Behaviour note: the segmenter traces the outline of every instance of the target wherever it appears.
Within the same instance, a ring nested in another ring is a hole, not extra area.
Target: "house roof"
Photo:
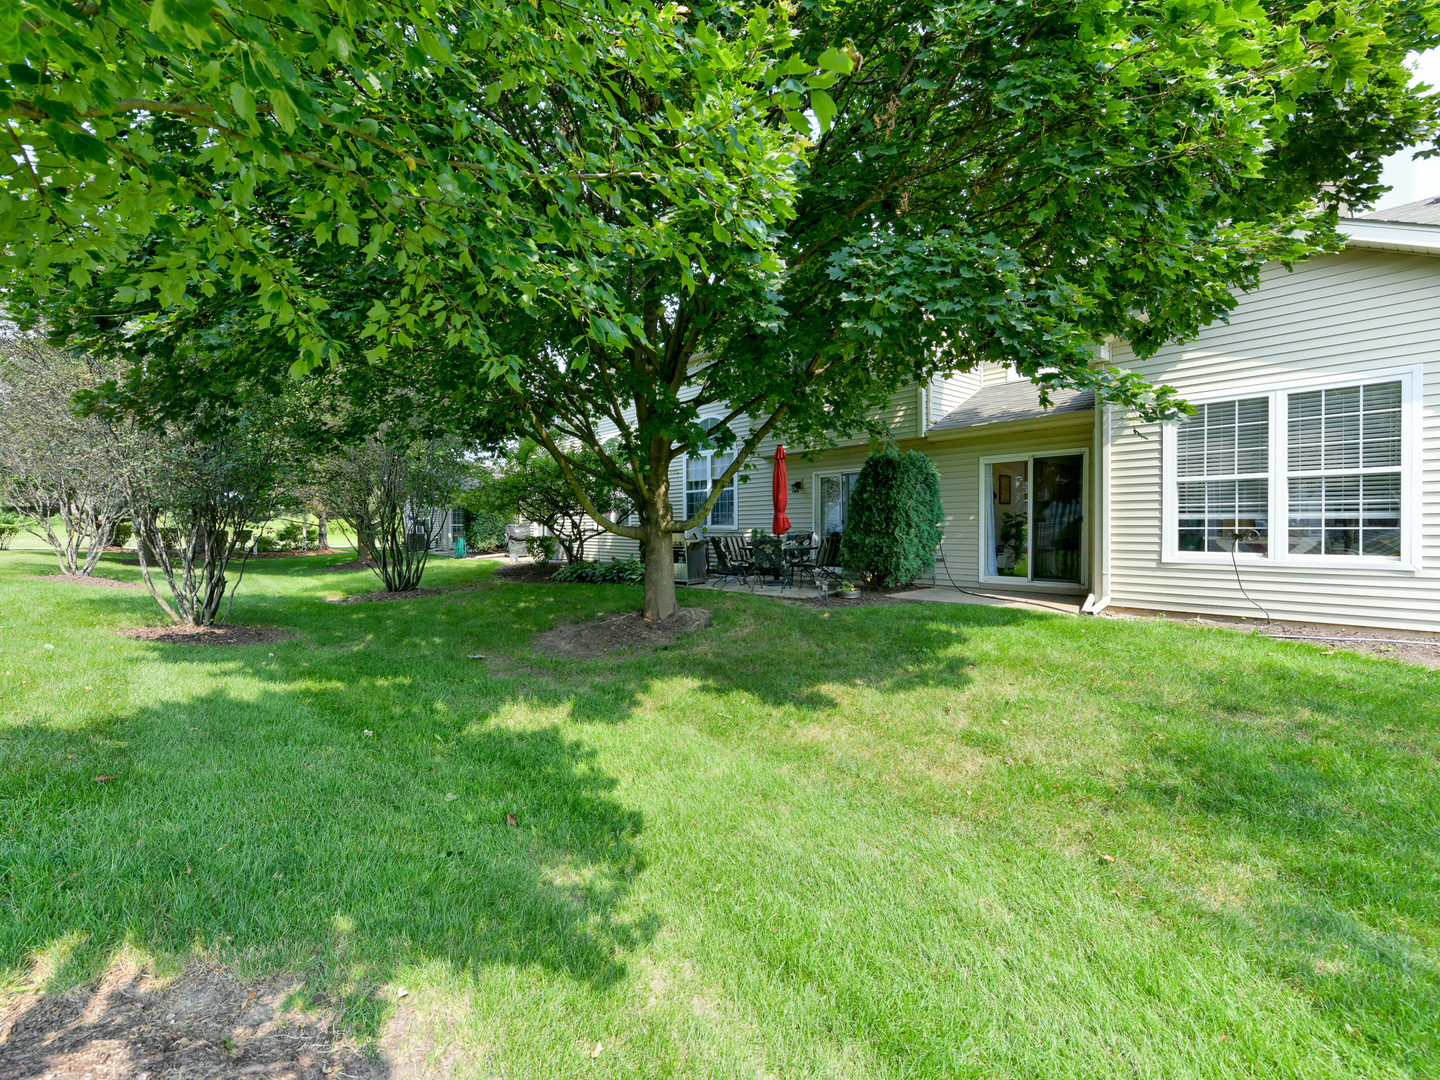
[[[1391,208],[1380,210],[1357,216],[1352,220],[1384,222],[1402,224],[1440,225],[1440,195],[1422,199]]]
[[[1059,413],[1093,411],[1094,395],[1091,391],[1059,390],[1050,392],[1051,404],[1048,410],[1040,405],[1038,387],[1027,380],[997,384],[982,388],[955,409],[928,427],[931,432],[1020,420],[1035,419]]]

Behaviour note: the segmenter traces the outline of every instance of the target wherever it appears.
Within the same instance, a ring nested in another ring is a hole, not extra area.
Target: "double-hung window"
[[[685,517],[688,521],[699,511],[735,458],[732,452],[706,448],[695,455],[685,458]],[[707,518],[707,526],[714,528],[735,528],[737,523],[736,512],[736,483],[733,477],[731,482],[721,491]],[[702,426],[708,431],[719,425],[719,418],[710,418],[702,421]]]
[[[1289,552],[1293,554],[1361,555],[1397,558],[1401,556],[1403,387],[1397,381],[1288,394],[1287,478],[1289,509]]]
[[[1406,557],[1405,531],[1416,508],[1407,505],[1408,385],[1415,377],[1407,374],[1368,381],[1276,390],[1228,400],[1205,402],[1167,433],[1167,553],[1172,557],[1215,555],[1298,563],[1335,557],[1398,562]]]
[[[1178,551],[1228,551],[1233,543],[1237,552],[1266,553],[1269,545],[1269,505],[1270,401],[1267,396],[1199,405],[1197,412],[1180,423],[1176,439]]]

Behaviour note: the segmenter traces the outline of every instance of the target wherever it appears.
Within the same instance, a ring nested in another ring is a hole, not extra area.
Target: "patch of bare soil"
[[[1310,640],[1327,651],[1347,650],[1372,654],[1440,670],[1440,636],[1371,630],[1363,628],[1346,628],[1312,625],[1276,624],[1269,628],[1258,628],[1254,631],[1257,635],[1294,640]]]
[[[35,579],[55,583],[59,583],[130,589],[137,589],[142,587],[140,583],[126,582],[114,579],[78,574],[55,574],[51,575],[36,575]]]
[[[639,612],[605,616],[580,623],[555,628],[537,637],[534,646],[535,650],[545,655],[574,659],[589,659],[599,657],[616,650],[630,648],[651,649],[668,644],[680,635],[700,629],[709,624],[712,613],[702,608],[684,607],[669,619],[662,622],[647,622]]]
[[[1220,629],[1253,633],[1258,636],[1311,642],[1328,654],[1341,650],[1360,652],[1440,670],[1440,634],[1388,630],[1371,628],[1276,622],[1257,626],[1258,620],[1238,620],[1212,616],[1176,616],[1119,608],[1106,610],[1102,617],[1129,620],[1169,619]]]
[[[187,1080],[192,1077],[263,1077],[275,1080],[374,1080],[391,1075],[389,1069],[338,1031],[331,1016],[287,1008],[285,1002],[297,985],[292,981],[272,980],[247,986],[226,975],[223,968],[193,967],[175,980],[156,980],[136,966],[120,963],[95,982],[55,995],[32,989],[0,1000],[0,1080],[82,1080]]]
[[[526,560],[511,564],[503,565],[495,571],[494,576],[496,580],[524,583],[540,583],[550,581],[552,574],[564,564],[560,563],[541,563]]]
[[[891,595],[883,591],[862,590],[857,599],[841,599],[833,593],[829,597],[828,606],[825,600],[818,597],[802,599],[796,599],[790,602],[809,607],[816,607],[826,610],[837,610],[851,607],[876,606],[912,603],[912,601]]]
[[[295,636],[291,631],[275,626],[251,626],[235,625],[200,627],[184,625],[169,625],[136,628],[116,631],[121,636],[167,644],[217,645],[247,645],[279,642],[291,639]]]

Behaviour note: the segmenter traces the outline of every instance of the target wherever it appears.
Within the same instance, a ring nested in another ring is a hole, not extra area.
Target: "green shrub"
[[[123,521],[115,524],[111,539],[111,545],[118,547],[125,547],[133,537],[133,523],[129,521]]]
[[[527,554],[536,561],[549,562],[554,560],[558,547],[558,541],[553,536],[532,536],[527,541]]]
[[[644,568],[638,557],[601,563],[581,560],[563,566],[552,575],[552,580],[569,583],[614,584],[642,584],[644,579]]]
[[[277,548],[276,541],[274,537],[263,532],[256,541],[256,551],[261,553],[273,551]]]
[[[5,550],[9,548],[11,542],[21,529],[21,527],[17,522],[7,521],[0,519],[0,550]]]
[[[465,509],[464,514],[464,534],[467,548],[471,553],[480,554],[502,550],[506,547],[505,532],[506,521],[497,515],[488,512]]]
[[[935,550],[942,536],[943,510],[938,472],[930,458],[916,451],[889,451],[872,454],[862,467],[852,492],[839,557],[846,573],[869,587],[893,588],[910,582],[922,573],[933,572]]]
[[[283,549],[289,549],[298,547],[302,539],[302,527],[300,523],[291,521],[277,530],[274,537],[276,546]]]

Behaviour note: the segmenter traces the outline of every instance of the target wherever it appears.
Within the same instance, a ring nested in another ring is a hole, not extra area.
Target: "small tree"
[[[449,507],[467,472],[463,448],[458,441],[450,438],[402,441],[398,435],[381,433],[339,450],[324,471],[327,504],[356,532],[358,556],[370,562],[388,591],[407,591],[419,587],[430,548],[437,541],[444,526],[443,516],[436,511]]]
[[[476,488],[462,497],[462,505],[510,520],[518,517],[543,526],[556,538],[569,563],[584,559],[585,543],[607,531],[589,515],[556,460],[534,440],[526,438],[495,459],[487,474]],[[630,503],[615,484],[607,482],[605,466],[599,453],[579,446],[567,447],[573,473],[619,521],[630,513]]]
[[[101,419],[75,414],[74,396],[118,375],[118,367],[89,356],[75,356],[47,346],[38,334],[8,329],[0,337],[0,496],[15,506],[25,530],[45,541],[54,552],[62,573],[90,575],[112,537],[115,527],[128,513],[125,487],[118,468],[113,439]]]
[[[125,471],[142,574],[151,594],[174,622],[203,627],[226,618],[243,575],[247,553],[222,617],[219,606],[225,600],[228,566],[251,537],[246,527],[269,517],[285,472],[284,440],[265,415],[253,413],[224,418],[207,417],[205,426],[174,427],[143,442],[130,456]],[[156,570],[163,577],[171,600],[161,595],[153,576]]]
[[[921,573],[933,570],[935,549],[942,537],[943,510],[938,472],[929,457],[916,451],[889,450],[869,455],[857,478],[850,500],[841,549],[841,562],[846,572],[873,587],[892,588],[913,581]]]

